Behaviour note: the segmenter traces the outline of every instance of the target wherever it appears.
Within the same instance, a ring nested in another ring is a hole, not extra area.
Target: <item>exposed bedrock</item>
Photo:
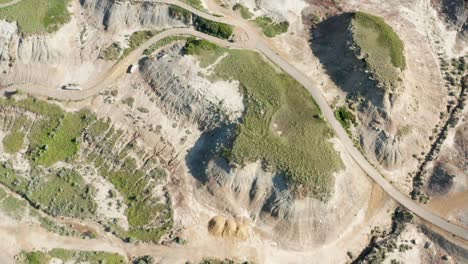
[[[120,30],[124,27],[131,28],[138,26],[147,26],[168,27],[181,26],[183,23],[169,16],[169,6],[164,4],[147,2],[142,1],[140,2],[109,0],[81,0],[81,5],[86,9],[94,11],[99,19],[100,19],[107,30],[112,31]]]

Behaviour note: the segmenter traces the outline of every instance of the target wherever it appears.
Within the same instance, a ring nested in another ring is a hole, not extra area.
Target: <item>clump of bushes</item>
[[[285,33],[288,31],[289,26],[289,22],[285,21],[281,22],[276,22],[271,18],[267,16],[260,16],[255,19],[255,23],[260,27],[261,27],[265,36],[270,37],[270,38],[280,34]]]

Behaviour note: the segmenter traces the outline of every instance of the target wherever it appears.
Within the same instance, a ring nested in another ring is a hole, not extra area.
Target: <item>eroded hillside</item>
[[[466,60],[460,48],[462,27],[460,7],[436,9],[437,1],[375,3],[371,1],[214,1],[210,0],[162,1],[102,0],[38,1],[35,16],[27,16],[35,7],[30,0],[23,0],[4,7],[0,4],[0,43],[0,86],[5,95],[0,100],[0,237],[0,263],[244,263],[350,263],[436,263],[441,260],[466,262],[466,242],[442,232],[398,205],[365,173],[336,133],[314,97],[298,77],[287,74],[289,63],[307,75],[307,81],[317,85],[334,111],[334,115],[369,161],[396,187],[428,205],[431,210],[457,224],[466,226],[465,200],[466,196]],[[285,59],[287,66],[271,62],[275,55]],[[443,28],[452,20],[455,28]],[[269,54],[258,43],[272,49]]]

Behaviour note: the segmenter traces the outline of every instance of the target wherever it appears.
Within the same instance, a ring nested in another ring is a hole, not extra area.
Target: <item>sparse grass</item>
[[[37,219],[41,226],[47,230],[56,233],[60,235],[69,236],[80,236],[81,234],[75,230],[71,229],[64,225],[56,223],[48,218],[43,216],[39,213],[37,209],[30,207],[28,203],[15,197],[10,195],[2,188],[0,188],[0,210],[9,216],[19,220],[25,218],[29,220],[33,219]],[[4,171],[1,172],[4,173]]]
[[[11,21],[17,21],[20,31],[24,33],[40,33],[49,32],[49,33],[57,31],[61,26],[69,21],[71,16],[67,8],[70,0],[23,0],[14,5],[0,9],[0,19],[5,19]]]
[[[66,216],[80,218],[91,218],[96,212],[96,205],[93,199],[94,195],[94,190],[84,182],[83,178],[77,171],[69,169],[62,169],[59,171],[46,176],[42,175],[39,179],[32,179],[37,181],[34,187],[28,189],[27,197],[40,208],[49,214],[55,216]]]
[[[0,0],[0,4],[3,4],[8,3],[14,0]]]
[[[407,67],[404,54],[404,45],[403,43],[396,33],[382,18],[362,12],[356,12],[353,16],[352,24],[353,26],[353,36],[356,43],[359,47],[362,53],[368,55],[365,59],[368,66],[375,74],[379,81],[387,85],[395,86],[399,79],[399,72]]]
[[[130,225],[130,230],[115,229],[119,236],[128,239],[157,242],[166,232],[172,228],[172,211],[169,196],[162,200],[153,196],[152,192],[157,184],[162,184],[164,176],[164,170],[157,168],[155,164],[150,167],[138,168],[135,159],[126,157],[133,151],[137,151],[136,146],[133,142],[126,145],[122,150],[114,148],[122,135],[123,131],[114,129],[109,119],[96,120],[96,116],[87,110],[83,110],[73,113],[64,111],[58,106],[44,101],[28,98],[20,101],[0,99],[0,108],[18,108],[22,111],[35,113],[39,116],[34,123],[20,117],[16,118],[11,129],[18,129],[31,128],[27,134],[29,143],[27,155],[31,160],[32,170],[28,177],[16,174],[9,162],[0,163],[0,182],[12,190],[23,196],[32,206],[54,216],[66,216],[80,218],[92,218],[96,216],[96,205],[94,201],[94,190],[86,184],[79,173],[72,169],[49,169],[39,165],[48,166],[63,160],[67,161],[75,155],[82,140],[89,144],[97,146],[88,154],[84,154],[75,162],[81,162],[82,158],[99,169],[101,175],[114,185],[124,198],[124,202],[127,206],[126,214]],[[66,230],[52,223],[46,219],[39,218],[41,225],[59,232],[70,233]],[[145,112],[145,108],[139,110]]]
[[[23,201],[11,196],[7,196],[4,200],[0,201],[0,206],[1,210],[5,212],[7,215],[15,219],[21,219],[25,212],[27,204]]]
[[[49,263],[49,262],[51,259],[51,257],[44,253],[39,251],[35,251],[37,252],[22,252],[21,255],[23,255],[22,260],[23,261],[18,261],[18,263],[29,264],[44,264]]]
[[[124,197],[124,201],[128,207],[126,211],[127,217],[130,225],[130,229],[127,233],[123,230],[119,230],[120,235],[139,240],[157,242],[165,232],[172,227],[172,211],[163,203],[152,198],[150,194],[156,183],[149,180],[152,178],[151,174],[137,168],[134,158],[126,158],[121,168],[117,170],[112,170],[105,168],[101,168],[100,174],[108,179]],[[151,225],[156,218],[165,222],[162,227],[152,227]]]
[[[123,98],[122,103],[127,105],[131,108],[133,108],[135,101],[136,100],[132,97],[129,97],[124,99]]]
[[[233,6],[233,10],[235,11],[239,11],[242,17],[243,18],[247,20],[248,20],[252,19],[253,15],[249,10],[248,8],[243,5],[239,3],[237,3]]]
[[[197,9],[202,10],[200,11],[205,11],[205,9],[202,4],[200,0],[182,0],[182,2],[184,2],[192,6]]]
[[[31,173],[30,178],[26,178],[16,175],[6,162],[0,168],[0,182],[21,195],[27,199],[34,207],[39,208],[51,215],[56,216],[65,216],[83,218],[88,218],[95,214],[96,210],[96,205],[93,199],[94,196],[93,191],[89,186],[85,184],[81,176],[74,170],[62,169],[43,176],[43,172],[36,170]]]
[[[82,133],[84,129],[95,117],[87,110],[81,110],[80,112],[74,113],[63,113],[60,118],[54,119],[44,120],[36,123],[31,132],[30,137],[30,157],[34,163],[43,165],[50,166],[60,161],[70,158],[75,155],[79,148]]]
[[[155,52],[157,50],[165,46],[177,41],[185,40],[189,37],[181,36],[169,36],[171,37],[167,37],[153,44],[147,49],[144,51],[144,55],[146,55],[148,56]]]
[[[200,67],[206,67],[210,65],[216,61],[216,59],[227,51],[226,49],[215,44],[211,42],[201,39],[189,38],[183,50],[184,54],[192,55],[197,56],[200,62]]]
[[[182,22],[186,24],[188,24],[192,23],[192,13],[189,11],[185,9],[175,5],[170,5],[169,8],[168,13],[169,11],[169,16]]]
[[[53,258],[59,259],[63,262],[72,263],[78,263],[101,264],[103,263],[108,264],[120,264],[127,263],[126,259],[122,256],[116,253],[111,253],[99,251],[79,251],[63,249],[59,248],[55,248],[48,252],[35,251],[33,252],[21,252],[19,259],[19,263],[26,264],[47,264]]]
[[[257,25],[262,28],[263,32],[266,36],[271,38],[276,36],[277,35],[288,32],[289,24],[287,21],[280,22],[276,22],[271,18],[267,16],[260,16],[262,17],[258,17],[254,20]]]
[[[154,36],[161,32],[160,31],[154,30],[143,30],[141,31],[137,31],[133,33],[132,34],[129,38],[129,47],[125,49],[124,50],[122,56],[123,57],[124,57],[131,53],[131,52],[137,48],[142,44],[150,39]]]
[[[112,44],[101,52],[100,57],[101,58],[105,60],[109,60],[113,61],[114,60],[118,60],[122,52],[122,50],[119,44],[118,43],[114,43]]]
[[[58,106],[39,100],[32,98],[28,98],[18,101],[12,99],[4,100],[0,100],[0,107],[16,107],[43,116],[33,126],[28,136],[29,142],[29,148],[28,155],[34,164],[38,164],[46,166],[50,166],[57,162],[70,158],[76,153],[79,147],[81,133],[86,126],[96,118],[88,110],[84,110],[74,113],[68,113],[64,111]]]
[[[247,109],[242,121],[238,128],[237,134],[232,147],[226,155],[231,162],[242,165],[254,161],[261,160],[271,169],[284,172],[289,179],[293,189],[301,196],[311,196],[324,200],[328,198],[332,191],[334,179],[332,174],[343,167],[340,157],[328,140],[333,134],[327,123],[320,117],[321,113],[310,94],[297,82],[287,74],[280,73],[259,54],[251,51],[235,50],[228,50],[228,56],[218,63],[214,69],[215,74],[222,79],[234,79],[240,82],[243,92]]]
[[[6,153],[13,154],[18,152],[21,148],[23,144],[24,138],[24,133],[22,132],[16,131],[12,131],[12,132],[6,135],[3,140],[3,146]]]

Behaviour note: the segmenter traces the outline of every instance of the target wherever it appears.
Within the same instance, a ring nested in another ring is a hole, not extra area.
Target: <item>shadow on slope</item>
[[[372,79],[370,73],[366,72],[366,65],[363,59],[359,59],[352,47],[353,45],[352,33],[350,29],[352,17],[353,13],[344,13],[327,19],[318,24],[315,28],[311,29],[311,47],[314,54],[324,66],[327,73],[337,86],[347,93],[349,98],[354,98],[359,95],[371,101],[373,105],[379,108],[383,108],[384,91],[377,87],[377,82]]]

